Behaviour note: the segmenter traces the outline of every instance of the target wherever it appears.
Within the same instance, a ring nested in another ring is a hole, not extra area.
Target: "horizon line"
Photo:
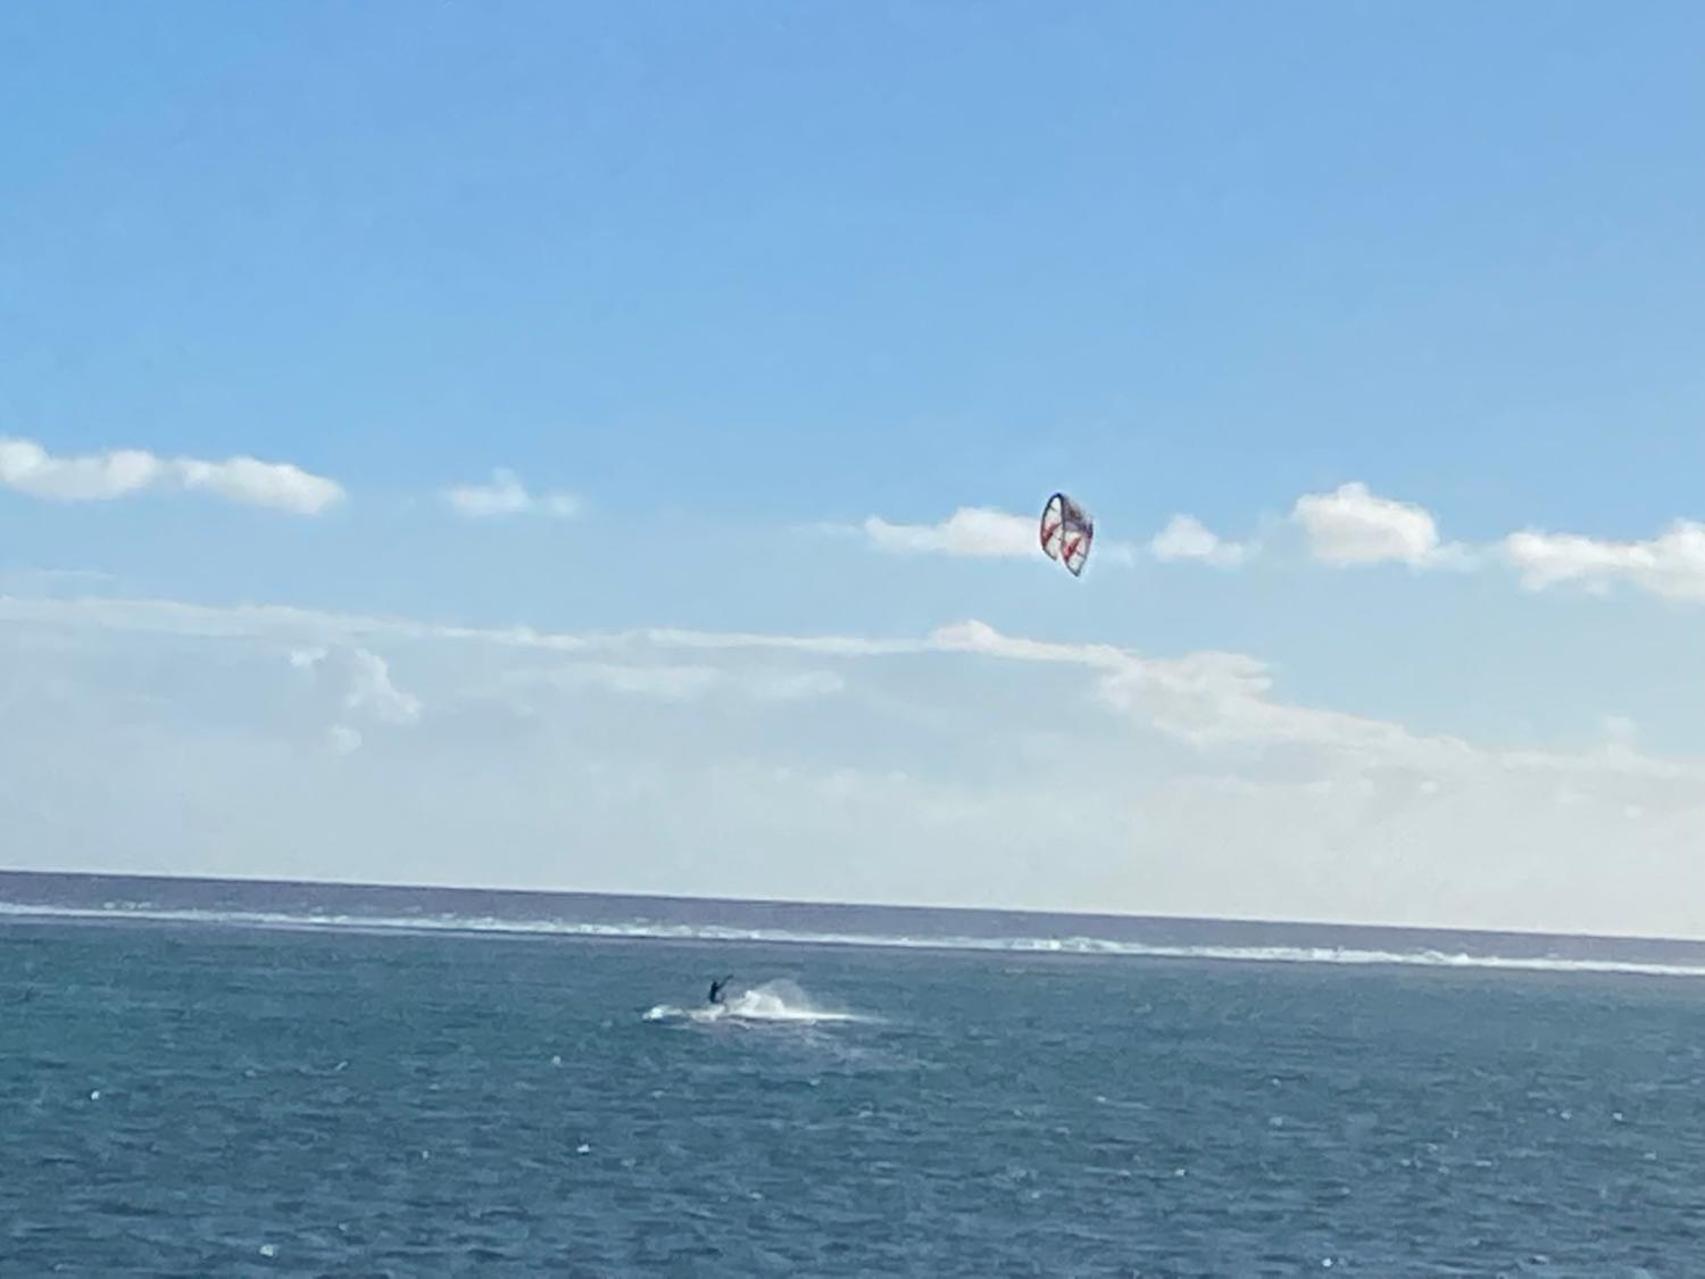
[[[1425,933],[1488,938],[1705,946],[1705,935],[1694,937],[1660,934],[1556,931],[1532,928],[1246,916],[1119,912],[999,905],[941,904],[918,902],[731,896],[642,891],[410,881],[383,881],[356,879],[292,878],[263,874],[208,874],[37,868],[0,865],[0,880],[11,877],[102,879],[192,884],[351,889],[361,891],[398,892],[418,891],[510,895],[539,898],[577,897],[736,907],[741,906],[852,911],[869,910],[985,916],[1014,915],[1073,920],[1213,925],[1222,924],[1249,927]]]

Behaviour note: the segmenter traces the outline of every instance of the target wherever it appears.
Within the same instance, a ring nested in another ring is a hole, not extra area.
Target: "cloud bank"
[[[172,601],[0,597],[0,804],[13,830],[7,846],[37,865],[648,891],[1696,934],[1692,902],[1705,887],[1705,762],[1643,751],[1636,724],[1610,718],[1581,749],[1499,746],[1285,697],[1274,671],[1253,654],[1207,651],[1165,655],[1009,633],[973,620],[901,637],[642,630],[602,633],[471,627],[274,607],[225,608]]]

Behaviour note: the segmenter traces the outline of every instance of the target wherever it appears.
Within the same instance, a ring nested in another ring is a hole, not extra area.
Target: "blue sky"
[[[0,733],[14,802],[34,814],[0,845],[5,864],[376,878],[1698,932],[1678,905],[1705,817],[1699,635],[1705,549],[1679,522],[1704,516],[1705,96],[1691,55],[1705,31],[1697,6],[1471,5],[446,5],[36,6],[0,14],[0,388],[0,628],[13,700]],[[1091,506],[1103,541],[1083,581],[1060,574],[1015,531],[1060,486]],[[1244,551],[1235,565],[1158,553],[1152,539],[1182,514]],[[448,497],[505,469],[535,500],[532,509],[469,514]],[[923,653],[808,652],[775,637],[924,645]],[[927,638],[969,620],[994,629],[973,651]],[[1073,830],[1080,860],[1031,857],[1053,829]],[[1192,697],[1191,713],[1128,694],[1131,679]],[[446,810],[411,827],[394,814],[428,788]],[[1396,768],[1420,788],[1393,811],[1381,787]],[[649,627],[693,630],[688,649],[633,636]],[[1547,783],[1532,793],[1505,781],[1538,758]],[[518,625],[558,640],[528,647],[492,637]],[[956,511],[999,513],[956,541]],[[1260,676],[1231,675],[1214,653],[1259,664]],[[117,481],[113,451],[148,454]]]

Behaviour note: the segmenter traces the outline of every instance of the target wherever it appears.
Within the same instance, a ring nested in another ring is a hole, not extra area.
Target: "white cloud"
[[[1040,544],[1038,518],[982,507],[960,507],[948,518],[933,524],[899,524],[871,515],[858,529],[869,545],[888,554],[939,555],[963,558],[1000,559],[1041,559],[1044,554]],[[1092,558],[1096,563],[1130,565],[1136,561],[1132,545],[1100,537],[1099,532]]]
[[[165,469],[161,461],[145,451],[123,450],[97,455],[56,459],[34,441],[0,437],[0,484],[31,496],[66,501],[107,500],[141,490],[159,482]]]
[[[1343,567],[1397,563],[1420,569],[1478,570],[1502,563],[1516,571],[1524,588],[1534,592],[1570,583],[1598,595],[1621,583],[1672,601],[1705,602],[1705,522],[1677,519],[1653,539],[1619,541],[1525,529],[1493,542],[1473,545],[1443,541],[1435,516],[1424,506],[1378,495],[1357,480],[1327,492],[1305,494],[1295,501],[1287,518],[1303,535],[1309,556],[1320,564]],[[889,553],[1024,559],[1040,554],[1033,519],[983,507],[963,507],[936,524],[896,524],[873,515],[859,529],[869,545]],[[1260,536],[1241,541],[1223,538],[1192,515],[1178,514],[1141,549],[1159,562],[1192,562],[1223,568],[1239,567],[1266,553],[1270,539]],[[1141,551],[1131,544],[1103,539],[1095,552],[1100,561],[1131,565]]]
[[[1352,481],[1329,493],[1305,495],[1296,501],[1291,517],[1304,529],[1313,556],[1324,563],[1340,566],[1397,561],[1420,567],[1436,562],[1442,553],[1435,518],[1422,507],[1373,495],[1365,484]]]
[[[1466,745],[1452,737],[1414,737],[1397,724],[1274,700],[1272,675],[1266,664],[1248,655],[1207,651],[1176,658],[1148,658],[1110,644],[1063,643],[1009,635],[977,620],[943,626],[918,639],[655,630],[579,634],[446,626],[406,619],[383,619],[278,607],[190,605],[171,601],[26,599],[0,596],[0,622],[93,627],[119,632],[284,643],[291,666],[310,669],[324,665],[337,645],[366,656],[345,664],[350,686],[388,684],[388,674],[367,649],[379,643],[452,643],[575,655],[696,651],[708,654],[757,653],[864,661],[955,654],[1090,670],[1099,675],[1098,693],[1104,705],[1138,717],[1170,736],[1200,749],[1267,744],[1378,751],[1413,763],[1446,764],[1462,760]],[[745,689],[777,696],[818,696],[845,688],[838,673],[821,671],[746,671],[705,663],[689,666],[583,660],[553,669],[552,680],[680,699],[743,680]],[[1499,757],[1509,768],[1547,768],[1578,757],[1515,752]],[[1592,767],[1606,766],[1612,757],[1596,754]],[[1641,756],[1646,771],[1657,766]]]
[[[1150,542],[1150,552],[1162,562],[1185,560],[1195,560],[1219,567],[1235,567],[1245,562],[1254,551],[1252,544],[1232,541],[1221,538],[1192,516],[1180,514],[1174,517],[1162,532]]]
[[[747,649],[811,653],[826,656],[853,657],[893,656],[924,651],[925,645],[913,639],[886,639],[860,636],[822,635],[797,636],[741,632],[711,632],[653,628],[625,634],[577,637],[561,636],[551,637],[553,647],[577,640],[582,644],[606,646],[637,638],[661,648],[697,649]]]
[[[205,489],[233,502],[277,509],[303,515],[318,514],[343,496],[343,490],[334,481],[310,474],[292,465],[262,462],[249,457],[237,457],[218,464],[184,458],[170,464],[181,484],[188,489]]]
[[[463,485],[450,488],[445,493],[445,500],[459,513],[470,518],[493,518],[523,514],[540,514],[556,518],[570,518],[580,513],[580,502],[574,495],[562,492],[534,496],[529,493],[514,472],[500,468],[493,471],[491,482],[485,485]]]
[[[292,668],[306,673],[309,685],[332,699],[321,708],[337,719],[327,730],[327,744],[336,754],[349,755],[363,745],[363,733],[350,721],[361,721],[373,725],[409,726],[418,723],[423,709],[421,699],[394,684],[387,659],[360,646],[327,647],[323,645],[291,650],[287,657]]]
[[[1144,658],[1111,645],[1053,643],[1005,635],[981,622],[968,622],[938,629],[930,639],[944,651],[973,652],[1015,661],[1075,665],[1101,673],[1100,695],[1108,706],[1140,718],[1158,730],[1198,748],[1274,744],[1401,754],[1435,763],[1458,759],[1464,744],[1448,738],[1416,738],[1391,723],[1325,710],[1290,705],[1271,699],[1272,678],[1265,664],[1247,655],[1207,651],[1171,659]]]
[[[809,670],[793,672],[767,673],[747,676],[743,685],[750,694],[762,700],[785,702],[793,702],[833,696],[846,690],[846,682],[842,676],[831,671]]]
[[[930,553],[967,557],[1006,558],[1027,558],[1041,555],[1037,521],[1032,518],[985,508],[969,507],[959,509],[944,521],[930,525],[894,524],[874,515],[865,521],[863,528],[872,545],[884,551],[913,554]]]
[[[843,691],[846,683],[838,673],[819,670],[745,670],[706,665],[686,665],[663,663],[574,661],[545,670],[516,672],[505,682],[512,687],[546,686],[567,691],[595,689],[674,702],[697,700],[719,692],[730,692],[762,701],[791,702],[830,696]]]
[[[1508,536],[1502,546],[1503,555],[1517,570],[1525,588],[1536,591],[1567,583],[1576,583],[1590,591],[1601,592],[1619,580],[1664,598],[1686,601],[1705,601],[1705,524],[1678,519],[1656,538],[1643,541],[1617,542],[1576,535],[1523,531]]]
[[[939,627],[928,636],[928,647],[941,652],[972,653],[1014,660],[1084,666],[1102,669],[1120,669],[1127,663],[1128,654],[1113,645],[1050,642],[1006,635],[985,623],[972,620]]]
[[[1338,566],[1396,561],[1419,567],[1465,566],[1473,562],[1467,547],[1441,543],[1435,520],[1423,507],[1376,496],[1362,483],[1352,481],[1331,492],[1302,496],[1294,505],[1290,520],[1304,530],[1312,556],[1320,562]],[[884,552],[968,557],[1025,559],[1041,555],[1034,518],[983,507],[961,507],[945,520],[932,524],[897,524],[872,515],[861,528],[869,544]],[[1179,513],[1146,544],[1146,552],[1160,562],[1194,562],[1224,568],[1240,567],[1262,552],[1261,540],[1238,541],[1222,537],[1193,516]],[[1101,537],[1096,557],[1124,564],[1134,563],[1140,550],[1131,544]]]
[[[1587,751],[1492,749],[1446,734],[1418,734],[1395,722],[1287,702],[1273,696],[1273,678],[1266,664],[1249,655],[1206,651],[1175,658],[1147,658],[1110,645],[1056,643],[1006,635],[983,623],[967,622],[937,629],[929,643],[942,651],[981,654],[1012,661],[1081,667],[1095,673],[1101,703],[1188,747],[1201,759],[1231,766],[1284,753],[1317,779],[1363,775],[1367,770],[1399,769],[1434,782],[1418,793],[1437,794],[1441,777],[1483,785],[1490,779],[1528,775],[1569,776],[1606,786],[1657,786],[1669,788],[1660,802],[1673,808],[1678,801],[1695,806],[1705,816],[1705,763],[1683,763],[1642,754],[1632,747],[1632,722],[1618,716],[1605,720],[1605,744]]]
[[[702,696],[717,684],[719,672],[710,668],[667,665],[629,665],[606,663],[584,663],[556,672],[554,682],[561,684],[593,684],[616,692],[674,700],[684,700]]]
[[[419,719],[421,711],[420,699],[400,689],[392,682],[387,661],[366,649],[356,648],[350,654],[351,667],[349,686],[343,703],[350,711],[367,711],[380,720],[395,724],[412,724]]]
[[[141,450],[119,450],[98,454],[67,457],[55,457],[34,441],[0,437],[0,486],[42,499],[71,502],[112,500],[147,490],[206,490],[234,503],[275,509],[301,515],[317,515],[344,497],[344,490],[336,483],[287,463],[264,462],[250,457],[234,457],[218,463],[190,458],[163,459]]]
[[[343,724],[335,724],[327,731],[327,745],[337,755],[349,755],[359,749],[363,742],[362,734],[357,730]]]
[[[575,633],[544,632],[528,627],[488,628],[450,625],[408,618],[339,613],[279,605],[201,605],[172,600],[93,596],[77,597],[0,595],[0,622],[89,627],[119,632],[218,639],[248,638],[293,643],[288,655],[293,666],[311,667],[326,656],[324,643],[381,640],[419,642],[445,641],[557,653],[586,653],[643,647],[660,650],[763,651],[851,658],[916,654],[930,649],[924,641],[827,634],[797,635],[648,628],[628,631]]]

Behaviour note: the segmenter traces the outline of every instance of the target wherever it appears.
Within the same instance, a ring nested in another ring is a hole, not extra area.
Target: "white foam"
[[[1432,950],[1400,951],[1335,947],[1192,945],[1142,943],[1091,937],[913,937],[901,935],[822,932],[654,922],[607,923],[466,916],[425,917],[180,909],[115,905],[101,908],[62,907],[0,902],[0,917],[107,921],[129,919],[153,922],[308,930],[346,930],[376,933],[429,934],[438,933],[835,946],[1014,953],[1048,953],[1143,958],[1369,966],[1383,965],[1563,973],[1590,973],[1705,978],[1705,965],[1617,959],[1485,955]]]
[[[781,978],[744,990],[720,1003],[691,1009],[684,1009],[670,1005],[656,1005],[643,1015],[647,1021],[670,1021],[685,1020],[702,1024],[721,1022],[786,1023],[809,1024],[864,1021],[868,1019],[847,1012],[827,1009],[815,1004],[796,983]]]

